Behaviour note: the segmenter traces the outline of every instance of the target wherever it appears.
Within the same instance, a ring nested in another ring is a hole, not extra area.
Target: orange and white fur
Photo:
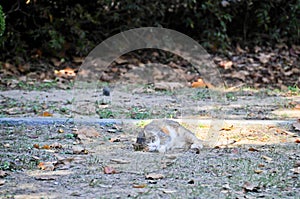
[[[185,150],[192,149],[200,150],[203,146],[202,141],[197,138],[193,133],[184,127],[179,124],[178,122],[170,120],[155,120],[145,126],[143,130],[139,132],[137,139],[136,145],[139,145],[143,150],[151,152],[157,152],[164,153],[171,150],[177,149],[181,149]]]

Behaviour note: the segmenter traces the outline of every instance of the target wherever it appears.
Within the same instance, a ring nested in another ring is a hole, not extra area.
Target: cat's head
[[[133,144],[134,150],[137,151],[148,151],[148,146],[146,141],[146,137],[144,131],[142,131],[144,130],[140,131],[137,137],[136,141],[137,142]]]
[[[157,137],[157,135],[156,135],[151,132],[149,132],[145,133],[145,130],[141,130],[143,131],[140,131],[137,137],[136,141],[133,145],[135,151],[157,151],[157,150],[160,146],[160,141]]]

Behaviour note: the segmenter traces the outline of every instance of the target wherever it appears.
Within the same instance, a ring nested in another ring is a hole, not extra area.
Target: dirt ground
[[[32,117],[49,116],[59,118],[73,117],[78,118],[112,118],[137,119],[132,122],[125,122],[121,124],[111,124],[106,126],[77,124],[24,125],[0,124],[0,198],[169,198],[300,198],[300,179],[299,133],[288,124],[281,126],[267,124],[263,122],[251,124],[250,120],[232,123],[230,119],[282,119],[291,121],[299,118],[299,111],[294,108],[300,101],[299,95],[287,96],[271,91],[241,90],[237,92],[228,92],[224,94],[212,93],[204,89],[183,88],[178,90],[169,90],[157,91],[154,86],[112,88],[112,96],[102,96],[102,86],[90,92],[85,90],[63,90],[35,91],[13,90],[0,92],[1,117]],[[132,145],[135,141],[137,133],[151,118],[177,118],[185,126],[206,142],[205,148],[198,153],[194,151],[180,152],[170,152],[166,154],[150,153],[134,150]],[[203,119],[212,117],[218,119],[228,119],[214,135],[209,134],[210,124],[199,122]],[[214,146],[210,146],[210,136],[216,138]],[[225,147],[216,143],[229,143]]]
[[[221,130],[219,139],[224,141],[235,140],[234,144],[212,148],[207,146],[198,153],[193,151],[181,152],[172,152],[163,154],[134,151],[132,145],[135,141],[137,132],[146,122],[126,123],[120,125],[97,126],[53,125],[29,126],[14,126],[2,124],[0,132],[1,138],[1,163],[0,194],[1,198],[142,198],[281,198],[298,198],[300,191],[299,176],[300,158],[299,153],[300,145],[295,142],[298,135],[282,129],[289,127],[264,126],[252,125],[254,126],[235,125]],[[188,128],[194,131],[198,137],[203,138],[207,137],[208,127],[198,123],[182,123]]]
[[[168,84],[163,87],[167,90],[157,90],[155,86],[151,85],[138,85],[130,86],[126,85],[110,86],[111,96],[103,96],[102,89],[105,85],[96,86],[88,89],[81,88],[70,90],[63,90],[51,89],[46,91],[40,90],[24,91],[26,90],[9,90],[0,92],[0,117],[34,117],[43,116],[44,111],[49,113],[51,117],[60,118],[86,118],[101,118],[134,119],[169,118],[186,119],[212,118],[231,119],[260,119],[265,120],[284,119],[298,119],[300,114],[300,110],[295,108],[300,102],[300,98],[299,94],[294,95],[272,90],[261,90],[241,89],[233,91],[219,92],[213,92],[209,89],[182,87],[172,90]]]

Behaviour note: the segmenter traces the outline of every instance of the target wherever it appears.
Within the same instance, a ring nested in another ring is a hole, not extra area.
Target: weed
[[[231,92],[230,93],[226,93],[226,96],[227,100],[232,101],[237,101],[237,98],[235,94]]]
[[[129,116],[132,119],[144,119],[151,118],[151,114],[150,110],[146,109],[142,109],[138,107],[132,107],[130,111]]]
[[[112,110],[108,109],[100,109],[96,110],[96,115],[97,113],[100,119],[107,118],[114,118],[114,114],[113,114]]]
[[[295,95],[296,96],[300,95],[300,88],[299,87],[295,85],[296,86],[288,86],[288,91],[289,91],[291,95]]]

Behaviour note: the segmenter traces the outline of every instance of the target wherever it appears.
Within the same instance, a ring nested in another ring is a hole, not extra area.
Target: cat
[[[185,150],[192,149],[199,151],[203,146],[202,141],[195,136],[191,131],[182,126],[178,122],[171,120],[164,119],[162,120],[153,120],[152,122],[145,126],[143,130],[138,133],[137,139],[134,145],[135,150],[141,150],[145,151],[154,152],[165,153],[165,152],[177,149],[181,149]]]

